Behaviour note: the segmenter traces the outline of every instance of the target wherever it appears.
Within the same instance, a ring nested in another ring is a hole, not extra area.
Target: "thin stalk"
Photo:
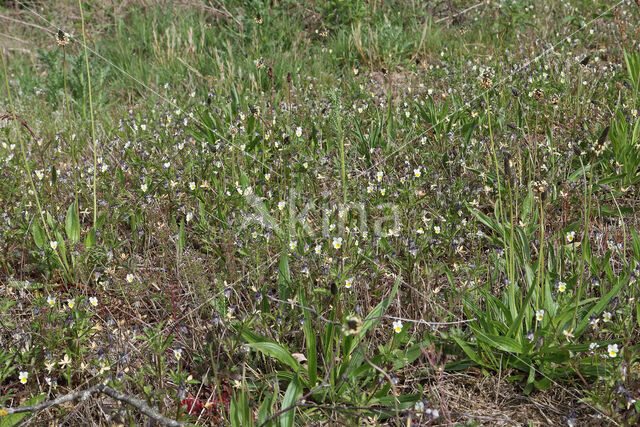
[[[83,41],[88,88],[91,125],[93,148],[93,223],[95,229],[97,220],[97,144],[95,132],[95,124],[92,97],[91,81],[90,72],[87,49],[84,17],[82,5],[82,0],[78,0],[80,10],[81,18]]]
[[[338,130],[340,138],[340,151],[341,171],[343,199],[343,203],[346,208],[347,202],[347,195],[346,172],[345,154],[344,137],[344,133],[342,127],[342,123],[341,118],[338,112]]]
[[[541,193],[540,202],[540,242],[538,264],[538,291],[536,295],[536,310],[540,310],[540,300],[541,294],[544,295],[543,287],[544,285],[544,201]]]
[[[63,52],[63,77],[64,87],[65,103],[67,116],[67,120],[71,123],[70,105],[69,105],[67,85],[66,60],[66,46],[64,45],[62,46]],[[70,144],[70,152],[72,160],[73,166],[74,195],[76,200],[79,200],[78,195],[77,170],[77,161],[74,141],[75,140],[71,139]],[[76,214],[79,218],[79,203],[76,203]]]
[[[62,45],[63,53],[63,81],[64,85],[65,103],[67,115],[67,118],[70,118],[70,110],[68,97],[67,88],[67,84],[66,63],[66,47]]]
[[[593,172],[591,168],[588,184],[587,183],[585,167],[582,161],[582,158],[580,158],[581,165],[583,173],[583,179],[585,187],[584,190],[585,195],[584,200],[584,210],[585,214],[584,225],[584,230],[582,248],[582,255],[580,265],[580,279],[576,291],[575,304],[572,323],[575,326],[577,318],[578,305],[581,300],[582,294],[584,287],[584,268],[586,261],[586,249],[583,247],[588,240],[591,209],[591,202],[590,204],[592,188]]]

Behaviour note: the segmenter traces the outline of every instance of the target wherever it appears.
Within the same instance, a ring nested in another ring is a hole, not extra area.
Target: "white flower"
[[[545,313],[543,309],[536,311],[536,320],[538,321],[542,321]]]
[[[400,333],[401,332],[403,327],[403,323],[399,320],[397,320],[393,322],[393,328],[396,333]]]
[[[607,322],[611,321],[612,317],[612,314],[609,312],[604,312],[603,315],[603,319],[606,323]]]
[[[435,226],[434,227],[434,231],[436,234],[440,234],[441,230],[441,227],[437,225]]]
[[[143,183],[140,188],[142,192],[146,192],[148,189],[148,185],[145,183]]]
[[[383,173],[382,171],[378,171],[376,175],[376,178],[377,182],[381,182],[384,174]]]
[[[190,190],[193,190],[191,191],[195,190],[196,186],[195,181],[194,183],[193,181],[189,183],[189,186]]]
[[[50,243],[50,247],[54,250],[56,250],[58,245],[58,242],[56,241],[51,241]]]
[[[599,344],[594,342],[589,345],[589,350],[592,351],[597,350],[595,349],[599,348]]]
[[[90,297],[89,300],[90,304],[95,307],[96,306],[98,305],[98,301],[96,297]]]
[[[569,243],[572,243],[574,241],[575,237],[575,231],[571,231],[566,234],[566,238]]]
[[[47,298],[47,303],[49,306],[53,306],[54,305],[56,300],[55,297],[49,296]]]
[[[282,211],[285,207],[286,206],[286,202],[284,201],[280,201],[278,204],[278,209]]]
[[[421,227],[419,227],[416,231],[416,233],[421,235],[424,234],[424,229]]]
[[[608,356],[611,358],[615,358],[617,355],[619,351],[618,345],[616,344],[609,344],[607,350]]]
[[[180,348],[178,348],[173,350],[174,355],[176,358],[176,359],[180,360],[182,355],[182,349]]]
[[[295,250],[297,246],[297,241],[293,240],[292,239],[289,243],[290,250]]]
[[[421,171],[419,167],[413,170],[414,174],[415,177],[417,178],[421,176]]]
[[[315,253],[318,255],[320,255],[322,250],[322,248],[320,244],[319,244],[315,246]]]
[[[295,134],[298,138],[299,137],[302,135],[302,129],[299,125],[296,129]]]
[[[35,173],[38,179],[41,180],[43,179],[44,175],[43,171],[41,170],[36,170]]]
[[[21,371],[19,374],[19,379],[22,384],[26,384],[27,382],[28,376],[29,376],[28,372],[24,371]]]
[[[75,299],[71,298],[67,300],[67,304],[69,308],[73,308],[75,305]]]
[[[271,177],[271,175],[272,174],[268,173],[264,175],[266,181],[269,181]]]
[[[134,280],[134,275],[131,273],[129,273],[128,275],[127,273],[126,280],[128,283],[132,283]]]
[[[186,216],[186,221],[187,223],[191,221],[193,217],[193,213],[192,212],[188,212]]]
[[[559,292],[564,293],[566,290],[566,283],[561,281],[557,283],[557,288]]]
[[[349,289],[352,287],[353,282],[353,278],[350,278],[345,280],[345,286],[348,290]]]
[[[337,237],[333,239],[333,245],[335,249],[340,249],[342,244],[342,240],[344,240],[340,237]]]

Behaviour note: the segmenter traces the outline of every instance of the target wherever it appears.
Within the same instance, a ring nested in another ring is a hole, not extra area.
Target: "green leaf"
[[[484,334],[478,330],[474,330],[475,333],[478,339],[481,339],[491,346],[500,350],[516,354],[522,353],[522,344],[514,339],[503,336]]]
[[[289,299],[289,285],[291,281],[289,262],[287,248],[283,247],[279,262],[278,287],[280,297],[284,300]]]
[[[31,229],[32,234],[36,245],[39,249],[42,249],[44,245],[45,241],[45,234],[40,224],[39,220],[35,219],[34,220]]]
[[[404,395],[397,396],[398,406],[399,409],[405,409],[410,407],[421,398],[421,394],[408,394]],[[378,399],[377,400],[379,404],[386,405],[391,408],[395,409],[395,402],[396,397],[392,396],[386,396]]]
[[[451,337],[471,360],[477,364],[481,366],[487,366],[487,365],[469,345],[460,338],[452,334]]]
[[[257,425],[263,425],[270,416],[270,412],[273,404],[273,394],[268,394],[264,399],[258,410],[257,417]],[[272,425],[270,423],[266,425]]]
[[[289,385],[285,393],[283,400],[281,409],[287,408],[294,404],[299,399],[302,394],[302,388],[298,377],[296,377]],[[292,408],[280,416],[280,426],[286,427],[290,427],[294,425],[295,413],[296,409]]]
[[[249,405],[249,399],[245,390],[241,389],[232,399],[230,405],[231,425],[234,427],[242,427],[246,426],[250,427],[254,425],[253,417]]]
[[[61,260],[65,267],[68,267],[67,260],[67,254],[65,242],[61,232],[57,231],[56,232],[56,237],[58,244],[58,245],[57,249],[60,256]]]
[[[307,353],[307,368],[310,387],[314,387],[317,380],[317,351],[316,334],[312,324],[310,313],[308,309],[304,309],[304,316],[305,320],[303,330],[305,337]],[[307,302],[301,285],[299,292],[299,299],[302,306],[307,307]]]
[[[16,413],[0,417],[0,427],[12,427],[18,425],[23,418],[31,414],[27,413]],[[25,402],[23,406],[28,406],[35,405],[41,402],[45,399],[46,395],[44,394],[40,394],[29,399]]]
[[[75,202],[70,204],[67,210],[65,222],[65,229],[68,240],[69,239],[70,243],[74,244],[78,242],[80,238],[80,226],[78,212]]]
[[[264,354],[274,358],[293,369],[294,372],[298,372],[301,368],[301,366],[291,354],[285,348],[280,345],[273,342],[255,342],[253,343],[249,343],[248,346],[263,353]]]
[[[85,236],[84,245],[88,248],[95,246],[97,240],[95,230],[95,228],[91,228],[88,234]]]

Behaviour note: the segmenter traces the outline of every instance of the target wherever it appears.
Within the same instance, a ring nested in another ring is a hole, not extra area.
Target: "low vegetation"
[[[547,425],[635,425],[640,422],[640,239],[638,232],[640,177],[640,4],[633,0],[471,1],[424,2],[411,0],[96,2],[52,2],[0,0],[2,61],[0,102],[0,404],[0,423],[143,424],[149,417],[161,423],[246,426],[339,425]]]

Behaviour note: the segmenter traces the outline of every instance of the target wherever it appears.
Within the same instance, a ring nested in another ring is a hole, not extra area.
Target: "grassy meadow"
[[[229,425],[233,426],[372,425],[636,425],[640,424],[640,4],[635,0],[393,0],[184,0],[74,1],[0,0],[0,425]]]

